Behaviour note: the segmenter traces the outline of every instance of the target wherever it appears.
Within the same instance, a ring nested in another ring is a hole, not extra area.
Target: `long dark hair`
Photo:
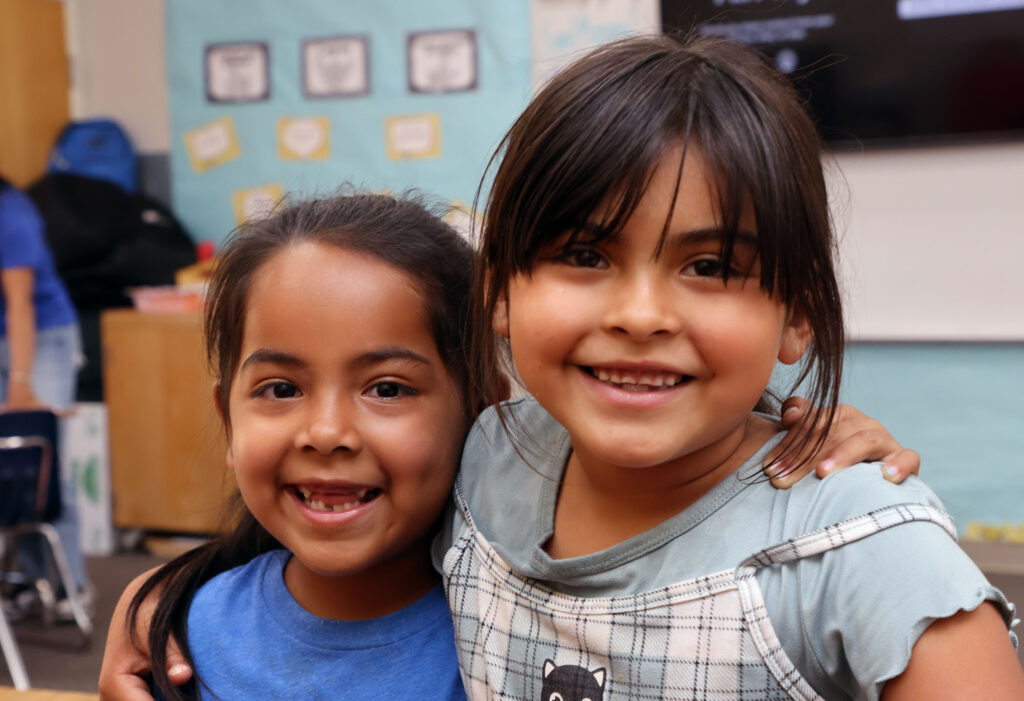
[[[822,146],[813,124],[788,81],[752,49],[720,39],[652,36],[627,39],[600,47],[561,72],[533,100],[507,133],[488,165],[498,163],[484,216],[481,266],[475,281],[474,361],[484,368],[500,363],[511,370],[507,343],[496,346],[489,334],[495,307],[513,275],[530,272],[544,247],[566,235],[580,236],[582,225],[601,211],[600,229],[606,237],[619,233],[642,199],[656,167],[675,144],[699,148],[716,177],[718,205],[722,217],[724,269],[729,269],[739,219],[745,203],[751,202],[756,219],[762,289],[791,307],[799,306],[806,314],[814,337],[792,388],[811,377],[809,395],[813,408],[798,431],[803,432],[780,459],[806,460],[821,446],[837,407],[844,340],[841,301],[833,263],[834,241],[821,162]],[[758,408],[769,408],[767,395]]]
[[[496,370],[487,370],[487,377],[475,378],[464,339],[471,306],[470,288],[476,258],[468,243],[413,195],[398,198],[376,194],[350,194],[301,202],[285,208],[269,218],[246,223],[237,230],[220,255],[208,289],[204,328],[208,360],[219,382],[218,395],[227,430],[231,430],[228,400],[243,341],[247,295],[262,266],[282,248],[308,240],[372,256],[406,273],[417,286],[427,309],[435,341],[447,371],[462,391],[466,427],[485,405],[503,398],[506,385]],[[249,512],[236,491],[228,510],[229,532],[169,562],[149,577],[132,599],[127,618],[129,633],[135,640],[135,627],[142,602],[159,587],[159,599],[150,623],[148,640],[154,681],[167,699],[188,699],[201,681],[196,678],[187,690],[172,687],[166,673],[166,644],[172,635],[190,664],[192,659],[187,640],[188,608],[197,589],[216,574],[246,563],[263,553],[283,547]]]

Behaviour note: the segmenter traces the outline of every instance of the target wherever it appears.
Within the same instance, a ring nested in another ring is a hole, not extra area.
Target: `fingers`
[[[882,424],[848,405],[839,405],[832,425],[820,451],[803,465],[794,468],[788,461],[772,464],[801,433],[799,423],[804,420],[811,407],[804,398],[792,397],[782,405],[783,415],[780,423],[783,428],[792,429],[785,439],[769,453],[765,463],[766,472],[776,487],[786,489],[810,472],[812,468],[821,479],[834,471],[865,461],[883,461],[882,474],[891,482],[898,483],[920,470],[920,458],[915,451],[903,448]]]
[[[765,474],[770,476],[772,485],[779,489],[788,489],[812,471],[813,465],[809,463],[804,463],[797,466],[796,469],[780,470],[776,467],[765,467]]]
[[[172,638],[166,647],[167,663],[166,669],[169,680],[173,685],[178,686],[187,682],[192,676],[192,670],[185,660],[177,644]]]
[[[805,398],[794,396],[786,400],[781,407],[781,415],[780,426],[784,429],[790,429],[805,415],[809,404]]]
[[[894,483],[900,483],[905,480],[908,476],[919,474],[920,466],[920,457],[917,452],[911,449],[902,449],[893,454],[885,458],[885,463],[882,468],[883,476],[888,480]]]
[[[146,682],[142,677],[133,674],[119,674],[115,675],[101,674],[98,685],[100,701],[155,701]]]
[[[132,597],[151,572],[151,571],[138,576],[128,585],[116,604],[109,627],[98,683],[101,699],[105,701],[152,701],[148,686],[142,675],[148,673],[150,669],[148,651],[136,649],[127,625],[127,614]],[[140,639],[145,640],[144,634]]]

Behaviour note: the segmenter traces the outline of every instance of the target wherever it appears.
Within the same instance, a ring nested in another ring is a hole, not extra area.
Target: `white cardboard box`
[[[76,403],[62,423],[61,456],[61,470],[74,476],[80,527],[80,542],[83,553],[89,556],[103,556],[113,554],[115,547],[115,533],[112,520],[111,487],[107,421],[107,410],[104,403]]]

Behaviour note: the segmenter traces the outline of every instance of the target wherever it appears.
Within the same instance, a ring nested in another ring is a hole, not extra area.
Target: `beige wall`
[[[72,68],[71,110],[74,118],[113,117],[126,129],[136,148],[142,154],[161,153],[169,151],[169,125],[164,38],[164,0],[65,0],[67,21],[67,42]]]
[[[832,177],[836,219],[842,239],[841,257],[848,302],[848,316],[853,336],[870,339],[1024,340],[1024,206],[1024,142],[841,154],[836,159],[845,179]]]

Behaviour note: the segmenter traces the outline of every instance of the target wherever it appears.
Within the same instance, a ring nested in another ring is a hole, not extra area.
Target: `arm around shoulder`
[[[155,568],[139,575],[128,584],[118,601],[112,616],[108,632],[98,684],[101,700],[106,701],[153,701],[149,685],[143,677],[151,671],[150,657],[147,649],[137,647],[145,644],[148,639],[148,626],[160,592],[152,591],[138,611],[136,634],[134,638],[128,626],[128,611],[132,600],[141,587],[159,568]],[[179,651],[172,641],[167,649],[168,675],[174,684],[182,684],[191,677],[191,669],[186,665]]]
[[[896,678],[886,683],[882,693],[883,701],[899,701],[929,698],[983,699],[989,701],[1024,699],[1024,673],[1007,633],[1005,624],[997,608],[987,600],[972,611],[962,610],[952,616],[933,622],[915,643],[906,669]]]

